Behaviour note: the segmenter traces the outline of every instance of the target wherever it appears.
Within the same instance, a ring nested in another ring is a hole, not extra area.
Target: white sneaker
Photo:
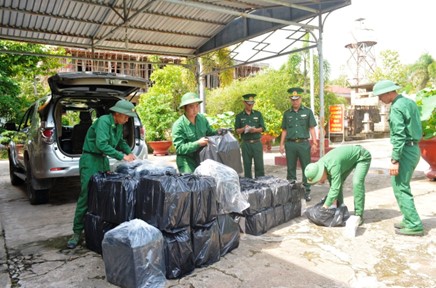
[[[354,238],[355,237],[356,237],[357,228],[358,228],[361,222],[361,218],[360,216],[352,215],[347,219],[345,228],[344,233],[345,236]]]

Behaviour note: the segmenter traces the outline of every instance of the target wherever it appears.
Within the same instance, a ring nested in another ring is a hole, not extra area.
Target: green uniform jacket
[[[173,125],[172,130],[172,140],[176,150],[176,162],[180,173],[192,173],[200,163],[200,158],[199,154],[201,146],[196,141],[203,137],[208,136],[217,135],[216,131],[210,126],[208,121],[204,115],[198,114],[196,117],[195,125],[190,122],[185,115],[180,116]]]
[[[247,114],[245,110],[244,110],[238,114],[237,115],[235,119],[235,130],[246,126],[246,125],[257,128],[263,127],[263,131],[266,131],[264,120],[262,115],[260,111],[254,110],[251,111],[251,114]],[[261,137],[261,133],[242,133],[241,135],[241,139],[244,140],[253,140],[260,139]]]
[[[285,111],[283,116],[281,128],[287,131],[286,139],[308,139],[310,136],[309,129],[312,127],[318,126],[317,125],[313,112],[308,108],[302,105],[301,105],[298,111],[296,112],[291,108]]]
[[[114,158],[118,160],[122,160],[125,154],[131,154],[131,149],[123,138],[123,124],[115,124],[112,114],[107,114],[109,115],[104,115],[98,118],[89,129],[86,136],[83,148],[83,152],[84,151],[91,153],[102,154]]]
[[[99,117],[88,130],[83,147],[83,152],[79,162],[81,183],[81,192],[77,202],[73,224],[73,229],[74,233],[80,234],[84,228],[84,218],[87,211],[88,193],[88,185],[91,178],[96,172],[106,172],[110,170],[109,161],[108,156],[122,161],[124,154],[130,154],[131,150],[123,138],[123,124],[115,124],[112,114],[108,114]],[[121,150],[122,152],[118,151],[117,149]]]
[[[359,160],[361,160],[361,150],[362,150],[360,146],[343,146],[334,149],[321,158],[319,162],[323,164],[327,172],[327,178],[330,184],[330,188],[325,203],[328,206],[332,205],[333,201],[337,199],[339,194],[342,193],[343,188],[343,184],[347,177],[356,166]],[[368,152],[368,159],[370,162],[371,157]]]
[[[392,159],[398,160],[402,158],[403,149],[405,144],[412,141],[418,142],[422,136],[422,129],[419,110],[415,102],[399,94],[392,103],[389,116],[390,136],[390,141],[393,146],[392,155]]]

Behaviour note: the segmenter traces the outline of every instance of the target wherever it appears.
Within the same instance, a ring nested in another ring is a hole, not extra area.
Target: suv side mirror
[[[4,124],[4,128],[7,130],[13,131],[17,131],[16,124],[15,122],[8,122]]]

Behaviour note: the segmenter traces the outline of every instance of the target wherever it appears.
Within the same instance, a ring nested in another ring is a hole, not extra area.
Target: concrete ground
[[[367,140],[345,144],[359,144],[365,147],[372,153],[373,159],[366,181],[365,224],[358,228],[356,237],[345,236],[345,228],[334,228],[320,227],[311,223],[303,216],[281,225],[260,236],[241,234],[240,246],[214,264],[204,268],[197,268],[190,274],[180,279],[167,281],[166,287],[357,287],[436,287],[436,201],[436,182],[426,179],[423,172],[429,166],[424,160],[420,162],[414,174],[411,184],[416,206],[424,224],[425,234],[422,238],[395,235],[393,225],[402,219],[393,194],[387,169],[390,157],[390,145],[388,139]],[[0,287],[115,287],[105,280],[104,263],[101,256],[81,246],[73,250],[64,249],[66,241],[71,232],[72,219],[75,206],[75,196],[61,195],[50,204],[37,206],[30,205],[25,197],[24,189],[10,186],[7,161],[0,161],[0,222],[2,233],[0,239]],[[274,148],[272,153],[265,153],[266,174],[286,178],[286,166],[274,166],[274,158],[279,155]],[[313,200],[306,205],[314,205],[328,192],[328,184],[314,186],[312,190]],[[350,176],[345,185],[345,203],[352,212],[353,204]],[[163,161],[174,164],[174,155],[161,157],[149,156],[152,161]],[[70,189],[63,184],[58,190]]]

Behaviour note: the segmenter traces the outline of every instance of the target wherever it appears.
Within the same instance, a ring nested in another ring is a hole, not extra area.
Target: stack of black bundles
[[[156,287],[158,288],[165,287],[166,281],[165,273],[164,246],[164,241],[161,232],[156,228],[139,219],[134,219],[118,226],[105,234],[102,244],[103,257],[107,281],[118,286],[128,288]]]
[[[190,221],[191,217],[191,192],[186,182],[181,176],[173,175],[166,175],[162,176],[145,176],[140,178],[137,191],[137,195],[136,216],[162,231],[164,237],[165,247],[165,254],[166,276],[169,279],[179,278],[193,271],[195,267],[192,247]]]
[[[113,173],[97,173],[91,177],[89,184],[88,199],[88,212],[85,218],[85,235],[87,246],[91,250],[101,254],[101,240],[103,235],[112,228],[124,222],[135,218],[136,190],[138,181],[129,175]]]
[[[216,219],[218,214],[218,206],[216,190],[216,182],[214,178],[209,176],[204,176],[189,174],[187,174],[181,177],[187,184],[191,192],[192,205],[191,214],[191,230],[195,267],[204,267],[219,261],[220,257],[220,248],[218,224]]]
[[[245,225],[244,229],[245,233],[258,236],[265,233],[274,226],[274,210],[272,207],[272,190],[264,184],[256,182],[254,179],[246,178],[240,178],[241,192],[247,196],[250,207],[243,211],[243,215],[245,216]]]
[[[244,210],[245,222],[243,229],[247,234],[256,235],[261,235],[274,227],[289,221],[294,218],[301,216],[301,200],[304,194],[304,189],[301,191],[301,184],[292,184],[286,180],[271,176],[264,176],[254,179],[240,178],[241,191],[248,197],[248,201],[250,205],[249,209]]]

